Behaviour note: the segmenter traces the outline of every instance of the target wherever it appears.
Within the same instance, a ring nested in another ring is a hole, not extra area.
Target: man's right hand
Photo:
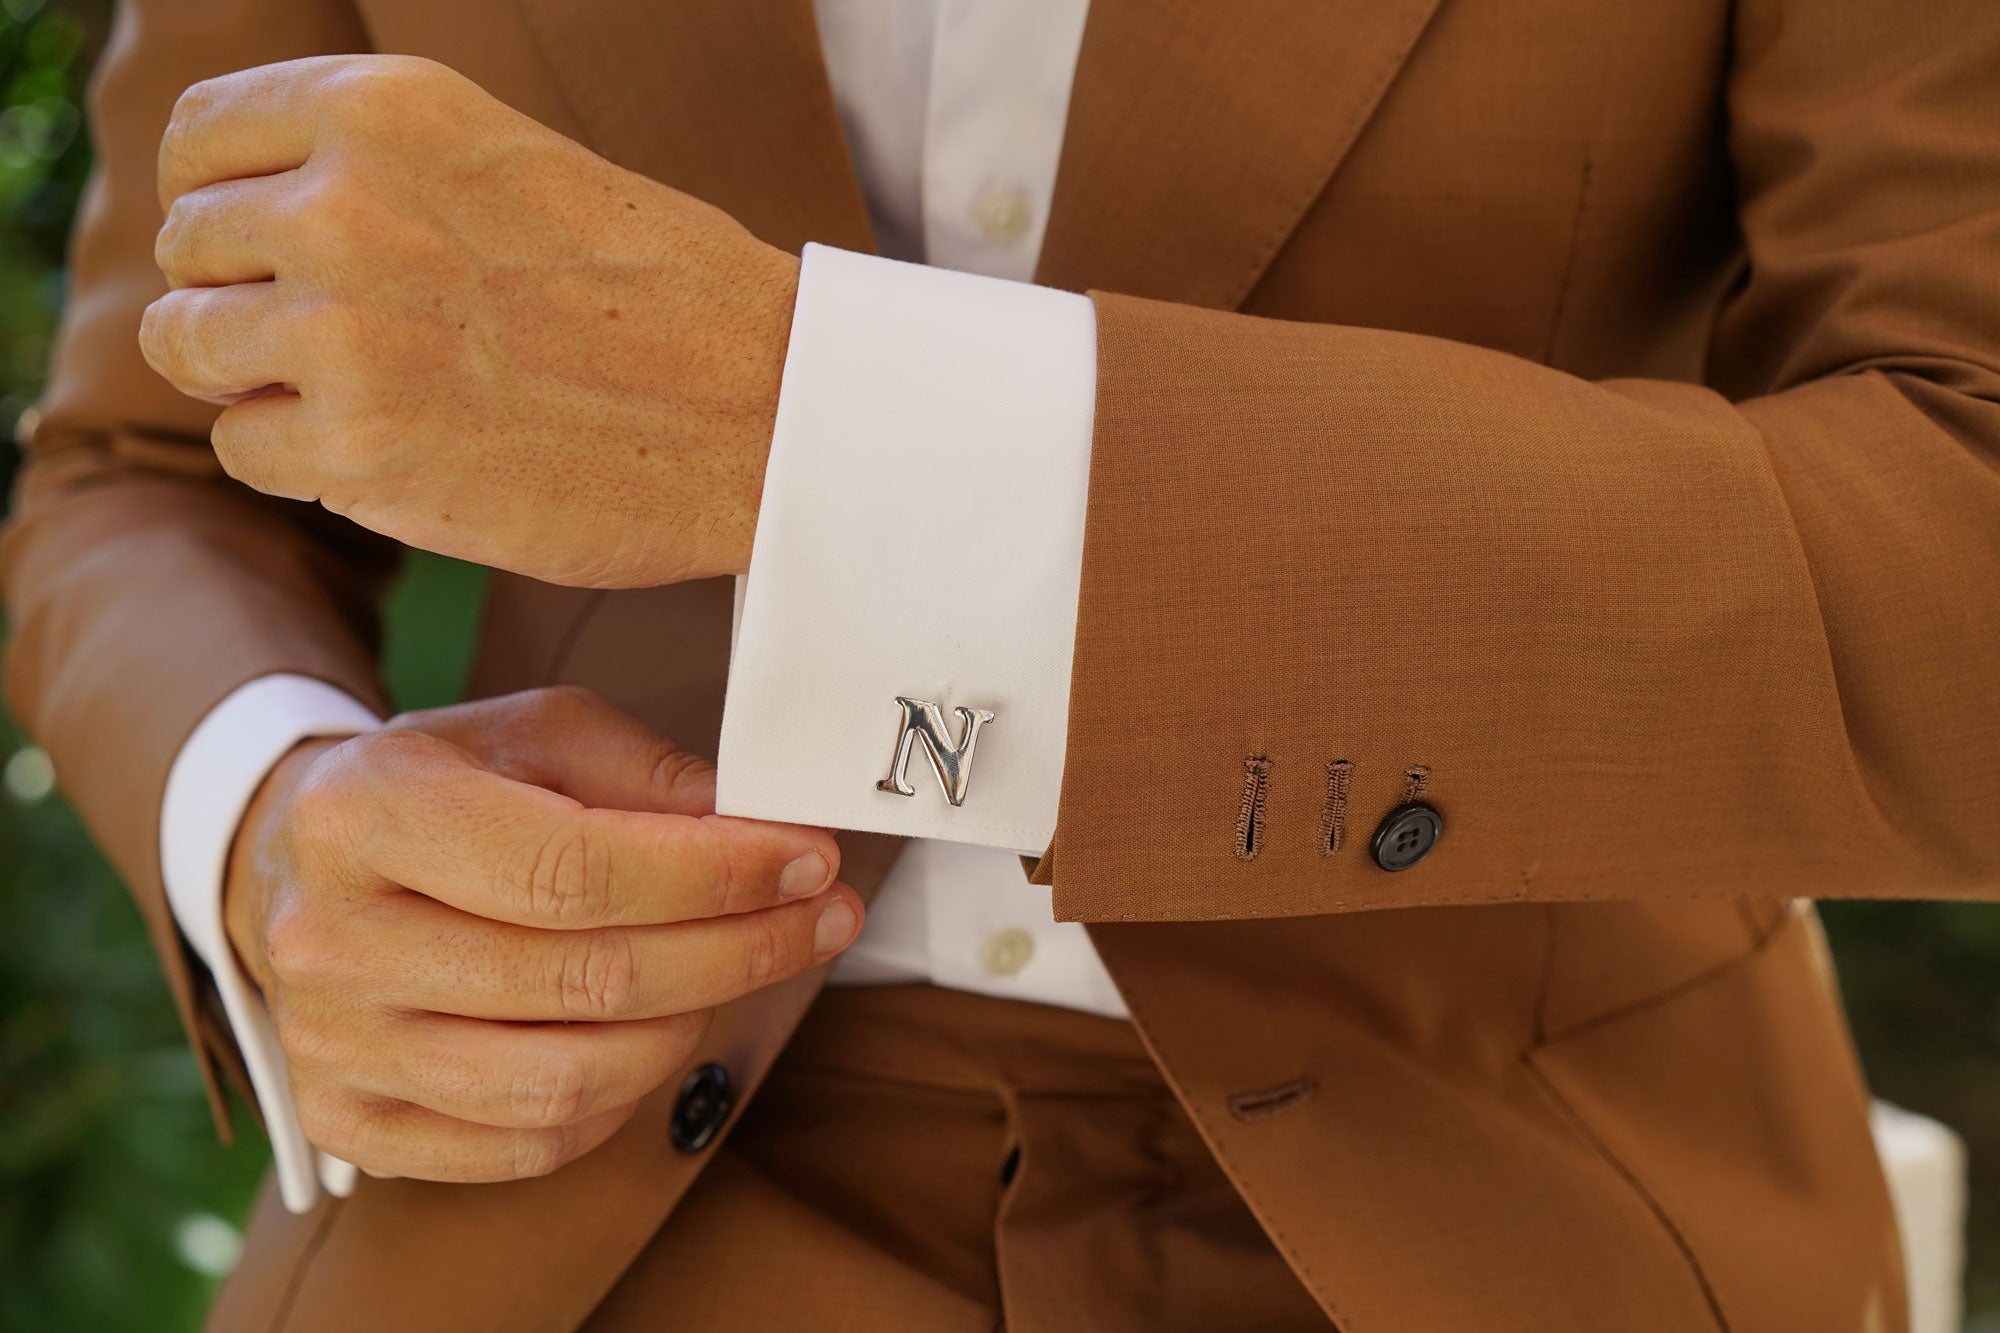
[[[286,1052],[298,1116],[313,1144],[374,1174],[474,1183],[544,1174],[600,1144],[692,1056],[715,1006],[814,967],[857,937],[863,907],[851,888],[834,882],[839,850],[827,831],[713,815],[713,769],[586,692],[557,688],[397,718],[384,732],[299,746],[268,778],[247,815],[230,862],[224,912],[232,945],[268,1003]]]

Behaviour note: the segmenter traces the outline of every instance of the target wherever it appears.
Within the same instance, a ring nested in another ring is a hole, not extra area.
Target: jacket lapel
[[[1068,125],[1037,282],[1074,290],[1094,288],[1217,308],[1237,307],[1348,152],[1431,18],[1440,0],[1092,0],[1073,90]]]
[[[590,147],[611,160],[719,206],[768,243],[796,252],[809,240],[866,252],[875,248],[863,197],[849,159],[821,52],[810,0],[676,0],[672,3],[635,3],[631,0],[513,0],[541,46]]]

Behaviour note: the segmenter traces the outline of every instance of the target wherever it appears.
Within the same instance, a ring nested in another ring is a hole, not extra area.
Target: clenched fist
[[[253,804],[231,859],[224,904],[230,942],[267,1001],[287,1057],[300,1124],[316,1146],[376,1174],[472,1183],[544,1174],[596,1146],[627,1120],[639,1099],[681,1070],[703,1035],[713,1006],[802,972],[840,952],[858,935],[862,908],[852,889],[836,883],[837,845],[825,830],[713,816],[713,770],[590,695],[553,689],[406,717],[381,733],[300,747],[274,772]]]
[[[161,146],[159,184],[166,217],[155,254],[173,290],[145,311],[140,340],[149,363],[185,393],[226,405],[212,433],[216,452],[231,475],[262,491],[314,501],[403,542],[554,582],[605,587],[646,586],[747,569],[797,282],[797,259],[762,243],[717,209],[614,165],[509,108],[445,66],[410,56],[339,56],[270,65],[194,85],[179,100]]]

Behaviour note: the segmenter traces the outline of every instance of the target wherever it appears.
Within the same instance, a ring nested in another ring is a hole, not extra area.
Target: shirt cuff
[[[305,1137],[293,1107],[284,1055],[268,1010],[238,964],[224,927],[222,898],[229,854],[244,812],[268,773],[294,746],[309,738],[358,734],[379,728],[380,720],[360,702],[324,681],[277,673],[250,681],[229,695],[202,719],[180,750],[170,770],[163,799],[160,840],[162,875],[171,911],[185,939],[210,971],[240,1051],[269,1136],[282,1199],[292,1212],[309,1211],[322,1189],[343,1197],[352,1191],[356,1171],[351,1165],[315,1151]]]
[[[1082,295],[807,245],[749,573],[738,583],[735,633],[719,753],[717,810],[729,814],[980,844],[1031,855],[1045,851],[1054,827],[1062,773],[1080,574],[1096,376],[1094,305]],[[963,804],[951,805],[920,738],[903,747],[904,699],[937,705],[945,748],[965,742],[970,712],[990,714],[969,751]],[[879,787],[893,773],[913,796]]]

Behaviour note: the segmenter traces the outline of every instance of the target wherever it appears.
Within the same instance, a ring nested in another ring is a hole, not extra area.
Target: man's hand
[[[342,55],[267,66],[197,84],[180,97],[160,150],[160,194],[168,213],[155,252],[173,291],[146,310],[140,340],[150,364],[185,393],[226,405],[212,436],[225,469],[257,490],[314,501],[403,542],[563,584],[641,587],[747,569],[797,282],[797,259],[760,242],[720,211],[604,160],[499,102],[447,67],[415,57]]]
[[[550,689],[406,717],[377,734],[299,747],[264,783],[232,855],[224,906],[230,942],[266,997],[287,1055],[300,1122],[314,1144],[373,1173],[472,1183],[543,1174],[598,1145],[627,1120],[638,1100],[681,1068],[702,1038],[713,1006],[800,973],[844,949],[858,934],[862,908],[852,889],[834,882],[838,847],[825,830],[713,816],[713,770],[585,692]]]

